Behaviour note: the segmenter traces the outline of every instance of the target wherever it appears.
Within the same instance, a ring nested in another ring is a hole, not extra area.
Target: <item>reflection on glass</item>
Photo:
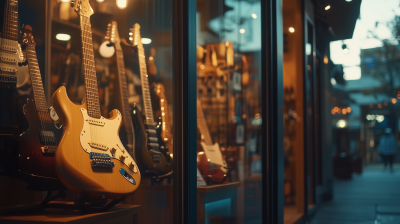
[[[261,196],[262,192],[261,183],[262,174],[261,169],[261,126],[262,122],[261,111],[260,83],[261,79],[261,38],[260,1],[247,1],[197,0],[197,102],[198,143],[197,152],[198,184],[197,195],[198,223],[261,223]]]

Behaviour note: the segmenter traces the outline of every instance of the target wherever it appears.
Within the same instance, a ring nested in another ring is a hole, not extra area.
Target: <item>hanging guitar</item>
[[[120,136],[129,153],[133,156],[135,155],[134,148],[134,132],[131,114],[132,112],[129,105],[128,98],[128,91],[126,77],[124,60],[122,48],[121,48],[119,35],[117,27],[117,21],[113,21],[108,24],[107,34],[105,39],[114,45],[116,52],[116,58],[118,71],[119,85],[119,92],[121,101],[121,107],[123,115],[122,119],[122,123],[124,128],[120,130]]]
[[[204,179],[209,184],[217,184],[225,182],[228,170],[226,162],[223,158],[218,143],[213,144],[207,125],[203,112],[200,100],[197,100],[197,122],[198,130],[201,135],[201,139],[198,143],[197,148],[197,166]]]
[[[0,108],[2,108],[0,115],[0,135],[15,135],[19,133],[17,118],[15,115],[16,109],[17,88],[26,82],[27,76],[27,70],[26,66],[20,67],[18,64],[23,62],[23,56],[21,48],[18,42],[18,0],[6,0],[5,2],[4,19],[3,28],[0,39]]]
[[[120,141],[119,134],[122,118],[121,113],[115,109],[110,113],[110,118],[107,119],[101,116],[97,79],[95,65],[90,18],[93,13],[89,0],[79,0],[71,4],[80,18],[80,23],[82,42],[83,68],[85,80],[85,97],[81,106],[71,102],[67,95],[65,86],[59,87],[53,95],[52,100],[53,105],[64,127],[64,133],[56,152],[55,168],[58,175],[63,184],[71,190],[83,196],[85,195],[93,197],[104,197],[119,200],[135,192],[141,181],[140,173],[136,163]]]
[[[34,185],[41,185],[47,189],[53,185],[49,182],[54,182],[54,189],[58,189],[61,184],[54,168],[54,154],[57,148],[59,139],[58,138],[62,132],[61,127],[57,128],[54,124],[48,109],[40,72],[35,49],[36,43],[33,38],[31,26],[26,25],[23,32],[22,43],[25,48],[32,85],[33,97],[27,99],[27,104],[25,104],[23,110],[29,124],[29,129],[20,135],[18,149],[18,158],[19,162],[18,167],[20,173],[23,180]],[[37,183],[32,183],[33,180]],[[56,114],[52,116],[58,116]]]
[[[142,119],[142,115],[136,105],[134,106],[132,119],[133,121],[135,132],[135,139],[136,143],[135,146],[136,156],[140,168],[145,171],[151,176],[163,177],[172,174],[172,159],[169,154],[169,152],[161,138],[161,127],[162,122],[160,121],[156,123],[153,117],[153,112],[149,88],[147,71],[144,50],[141,40],[140,31],[140,25],[135,23],[130,33],[132,44],[137,50],[140,69],[140,73],[142,85],[144,112],[144,120]]]

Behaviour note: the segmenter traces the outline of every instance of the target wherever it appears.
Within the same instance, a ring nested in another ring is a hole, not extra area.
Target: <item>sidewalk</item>
[[[353,180],[335,180],[334,185],[334,199],[321,205],[310,224],[400,224],[400,164],[396,164],[394,168],[395,172],[383,171],[383,164],[364,166],[364,172],[360,175],[353,174]]]

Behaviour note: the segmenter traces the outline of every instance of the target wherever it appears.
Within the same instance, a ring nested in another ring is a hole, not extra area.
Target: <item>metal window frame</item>
[[[173,36],[174,64],[174,143],[174,194],[173,211],[175,224],[190,224],[197,223],[197,180],[196,163],[189,161],[196,161],[197,133],[196,98],[196,78],[197,74],[196,67],[196,0],[173,0]],[[263,191],[262,198],[262,223],[276,224],[283,223],[283,121],[283,41],[282,18],[282,0],[261,1],[262,13],[261,17],[262,35],[262,47],[261,51],[262,71],[261,87],[262,91],[262,117],[264,121],[262,125],[262,136],[266,136],[262,141],[263,152],[262,157],[262,186]]]

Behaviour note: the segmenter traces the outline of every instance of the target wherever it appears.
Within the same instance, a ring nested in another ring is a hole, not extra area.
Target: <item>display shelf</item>
[[[198,224],[202,223],[206,223],[206,210],[205,208],[207,203],[215,202],[226,199],[231,199],[231,215],[237,214],[237,202],[238,188],[241,184],[238,182],[232,182],[230,183],[226,183],[214,185],[209,185],[197,186],[197,222]]]
[[[93,223],[100,224],[130,223],[137,224],[138,214],[141,210],[141,205],[134,205],[118,204],[106,212],[90,214],[81,214],[78,210],[54,208],[42,209],[38,209],[39,202],[34,204],[14,206],[0,209],[0,223],[4,224],[35,223],[41,223],[45,221],[48,224],[56,224],[60,223],[77,224]],[[68,205],[72,205],[72,202],[57,201],[49,204],[54,203]]]

